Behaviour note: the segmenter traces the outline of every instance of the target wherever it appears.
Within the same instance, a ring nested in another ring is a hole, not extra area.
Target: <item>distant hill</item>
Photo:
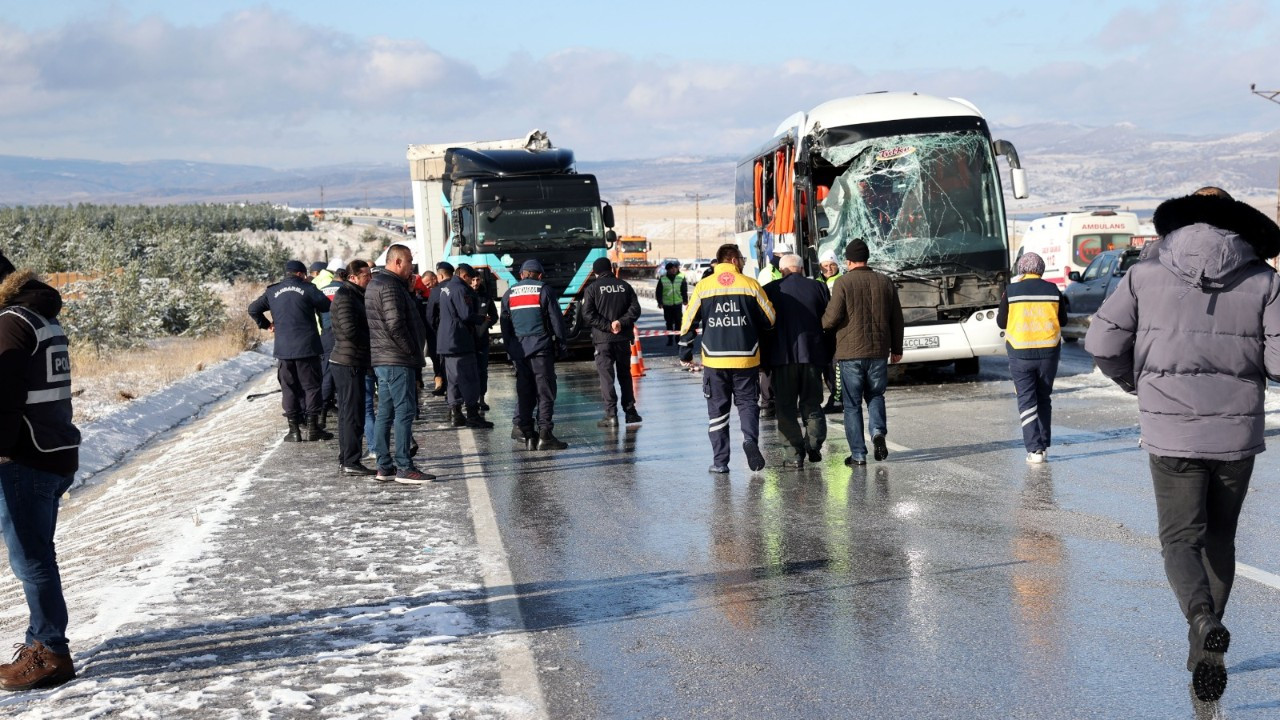
[[[1098,128],[1059,123],[995,128],[995,135],[1015,142],[1028,175],[1032,198],[1009,203],[1011,213],[1031,213],[1086,204],[1112,203],[1147,210],[1163,199],[1208,184],[1220,185],[1263,207],[1274,202],[1280,158],[1280,131],[1222,136],[1180,136],[1147,131],[1130,124]],[[390,208],[407,203],[408,171],[406,164],[351,164],[281,170],[255,166],[168,160],[126,163],[0,156],[0,205],[77,203],[156,204],[199,202],[266,201],[304,207],[319,207],[322,185],[326,207],[368,206]],[[597,174],[604,198],[614,204],[688,204],[690,194],[701,194],[708,203],[732,203],[735,157],[671,157],[639,160],[578,161],[579,172]]]

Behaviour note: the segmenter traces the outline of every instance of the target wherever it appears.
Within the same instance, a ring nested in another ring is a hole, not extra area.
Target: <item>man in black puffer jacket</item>
[[[366,476],[376,474],[361,463],[365,404],[365,377],[371,370],[370,338],[365,306],[365,289],[371,280],[371,271],[368,263],[362,260],[353,260],[347,267],[347,277],[334,294],[330,312],[330,333],[335,341],[329,358],[330,373],[334,383],[338,412],[338,437],[342,472],[347,475]]]
[[[1257,455],[1265,450],[1265,399],[1268,380],[1280,380],[1280,276],[1264,261],[1280,254],[1280,228],[1269,217],[1212,186],[1160,204],[1152,218],[1161,240],[1152,257],[1133,266],[1093,318],[1084,342],[1100,371],[1138,399],[1142,446],[1148,451],[1165,572],[1189,627],[1188,664],[1195,694],[1202,702],[1220,698],[1228,681],[1223,657],[1231,638],[1222,621],[1236,571],[1235,534]]]
[[[454,426],[485,429],[493,427],[493,423],[482,417],[479,409],[481,382],[476,352],[477,342],[477,329],[484,324],[486,316],[478,298],[468,284],[477,272],[469,265],[460,263],[451,279],[433,289],[435,315],[429,319],[436,326],[436,350],[444,361],[447,389],[447,398]]]
[[[424,366],[425,328],[407,284],[412,273],[412,253],[407,246],[396,244],[388,248],[385,266],[374,273],[366,290],[366,316],[369,324],[371,361],[377,381],[378,405],[374,435],[378,467],[376,479],[417,485],[437,478],[421,471],[412,463],[412,425],[417,413],[417,371]],[[395,436],[394,457],[390,443],[393,424]]]
[[[286,263],[284,280],[269,286],[248,308],[248,313],[261,329],[271,329],[275,334],[274,355],[279,361],[278,379],[282,392],[282,407],[290,426],[285,441],[296,442],[303,440],[299,425],[306,419],[306,440],[314,441],[333,438],[320,428],[319,421],[322,408],[320,359],[322,347],[318,329],[319,314],[329,311],[330,301],[319,289],[305,279],[308,270],[301,262],[294,260]]]

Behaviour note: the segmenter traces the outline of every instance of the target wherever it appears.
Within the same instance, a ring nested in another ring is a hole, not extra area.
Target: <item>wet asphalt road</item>
[[[762,422],[769,467],[753,475],[736,451],[728,478],[707,475],[710,453],[699,376],[677,370],[661,339],[645,340],[649,374],[638,382],[642,426],[602,431],[595,373],[590,362],[562,363],[556,432],[572,446],[558,454],[514,449],[505,412],[514,387],[510,373],[495,364],[489,395],[498,429],[474,434],[552,718],[778,718],[782,717],[1067,718],[1277,717],[1280,709],[1280,590],[1239,578],[1226,621],[1233,632],[1228,693],[1220,704],[1203,705],[1191,699],[1185,663],[1185,624],[1163,577],[1145,453],[1137,447],[1136,403],[1102,383],[1079,346],[1066,346],[1055,402],[1055,445],[1047,466],[1026,465],[1004,358],[984,360],[978,380],[960,380],[945,369],[895,383],[888,392],[890,458],[852,471],[842,464],[848,449],[834,415],[825,461],[798,471],[780,468],[783,452],[773,421]],[[1239,561],[1275,573],[1280,567],[1274,548],[1280,535],[1275,479],[1280,453],[1261,456],[1240,528]]]

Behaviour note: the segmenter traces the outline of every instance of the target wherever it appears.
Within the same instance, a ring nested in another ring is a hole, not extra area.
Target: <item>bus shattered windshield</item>
[[[982,274],[1007,270],[1007,249],[999,193],[989,139],[981,132],[946,132],[876,137],[822,149],[814,178],[821,185],[825,176],[830,179],[829,189],[819,208],[819,222],[826,221],[827,235],[819,240],[819,252],[830,250],[840,256],[850,239],[863,238],[871,249],[870,266],[887,271],[937,273],[974,272]]]

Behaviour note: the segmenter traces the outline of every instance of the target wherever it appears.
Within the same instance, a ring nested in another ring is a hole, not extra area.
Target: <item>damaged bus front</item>
[[[1008,242],[1002,193],[995,158],[1003,154],[1011,166],[1015,197],[1026,197],[1025,179],[1012,144],[992,140],[982,115],[969,102],[903,93],[876,93],[829,102],[786,119],[770,142],[739,164],[737,173],[736,230],[739,243],[759,265],[769,261],[778,246],[796,247],[813,275],[820,255],[829,249],[840,259],[849,240],[863,238],[871,250],[870,266],[891,276],[898,288],[906,327],[904,363],[955,362],[958,373],[976,373],[978,356],[1004,353],[1003,333],[995,326],[995,311],[1008,279]]]

